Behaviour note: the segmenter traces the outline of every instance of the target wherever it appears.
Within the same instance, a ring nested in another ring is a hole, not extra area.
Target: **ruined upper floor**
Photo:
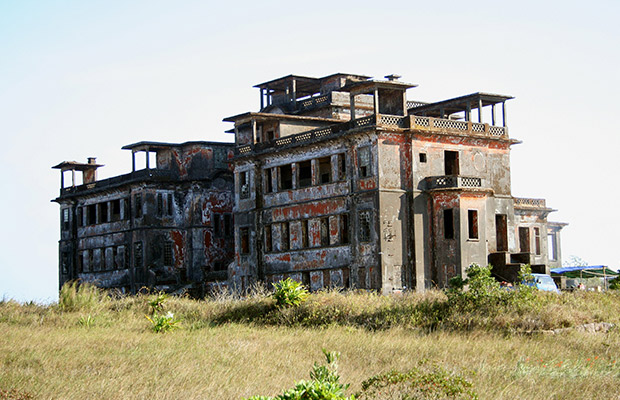
[[[97,169],[104,165],[96,163],[95,157],[88,158],[88,163],[81,163],[74,161],[65,161],[52,168],[61,170],[61,197],[74,194],[105,189],[137,181],[173,181],[178,182],[196,180],[206,180],[213,179],[222,173],[230,173],[229,161],[233,158],[234,143],[195,141],[180,143],[169,143],[146,141],[125,145],[122,149],[131,151],[132,157],[132,168],[130,173],[102,180],[97,180]]]
[[[256,85],[260,92],[260,111],[243,113],[223,120],[235,124],[235,128],[227,132],[235,134],[235,142],[241,155],[251,152],[271,151],[284,146],[288,147],[341,135],[347,131],[374,127],[379,128],[465,136],[483,137],[495,140],[510,141],[508,137],[506,103],[512,96],[477,92],[469,95],[431,103],[407,100],[406,91],[418,85],[401,82],[398,75],[387,75],[385,80],[376,80],[366,76],[339,73],[320,78],[314,78],[291,75]]]

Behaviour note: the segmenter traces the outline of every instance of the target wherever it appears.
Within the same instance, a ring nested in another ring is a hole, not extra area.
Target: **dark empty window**
[[[239,173],[239,187],[240,197],[241,199],[245,199],[249,198],[249,173],[248,171],[244,171]]]
[[[97,209],[96,204],[92,204],[87,206],[87,225],[93,225],[97,223]]]
[[[264,175],[265,189],[267,193],[270,193],[274,191],[273,189],[272,174],[272,169],[268,169],[264,171]]]
[[[69,253],[67,252],[62,252],[61,255],[61,266],[62,272],[65,276],[66,275],[69,273]]]
[[[227,213],[223,215],[224,223],[224,233],[225,237],[229,237],[231,236],[233,231],[232,228],[232,218],[231,214]]]
[[[120,265],[118,257],[118,248],[117,246],[113,246],[112,249],[112,268],[117,270],[120,269]]]
[[[519,233],[520,252],[523,253],[529,253],[530,251],[530,232],[528,227],[519,227],[518,231]]]
[[[445,175],[459,175],[459,153],[454,151],[444,151],[445,171]]]
[[[105,223],[109,222],[108,213],[108,204],[107,202],[103,202],[99,204],[100,210],[100,221],[101,223]]]
[[[266,135],[267,141],[271,141],[274,140],[275,136],[275,134],[274,130],[268,130],[266,133]]]
[[[167,196],[167,215],[171,216],[172,214],[173,216],[173,195],[172,193],[168,193]]]
[[[476,210],[468,210],[468,229],[469,239],[477,239],[479,238],[478,229],[478,211]]]
[[[444,222],[443,220],[444,232],[444,238],[447,239],[454,239],[455,235],[454,225],[454,210],[452,209],[445,209],[443,212]]]
[[[172,242],[168,241],[166,241],[165,243],[164,241],[163,256],[163,260],[164,266],[172,266],[173,264],[173,259]]]
[[[214,236],[219,237],[223,235],[221,228],[220,214],[216,213],[212,213]]]
[[[338,175],[338,180],[345,180],[346,178],[346,157],[345,153],[341,153],[337,155],[337,159],[338,167],[337,165]]]
[[[272,231],[272,227],[271,225],[267,225],[264,229],[265,241],[265,251],[268,252],[272,252],[273,250]]]
[[[332,181],[331,176],[331,157],[323,157],[318,159],[319,177],[319,182],[322,184],[330,183]]]
[[[245,255],[250,253],[249,238],[249,228],[245,227],[246,228],[240,228],[239,230],[240,246],[240,254]]]
[[[157,216],[160,217],[163,215],[164,206],[163,195],[162,193],[157,193]]]
[[[289,222],[285,222],[281,224],[281,250],[289,250],[290,248],[290,237]]]
[[[84,272],[84,252],[80,252],[78,253],[77,264],[77,272],[80,273]]]
[[[367,242],[371,240],[372,215],[372,211],[367,210],[365,211],[360,211],[359,216],[359,242]]]
[[[326,217],[320,219],[320,236],[321,246],[329,246],[330,242],[329,237],[329,219]]]
[[[129,219],[130,217],[130,211],[129,200],[126,198],[122,200],[123,206],[123,219]]]
[[[419,153],[419,159],[420,163],[426,163],[427,161],[427,154],[425,153]]]
[[[285,190],[292,189],[292,167],[289,163],[289,165],[284,165],[279,167],[278,176],[279,174],[279,185],[281,190]]]
[[[342,214],[339,221],[340,223],[339,229],[340,241],[341,244],[348,244],[349,242],[349,225],[348,214]]]
[[[136,194],[134,197],[135,206],[134,210],[134,214],[136,218],[138,218],[142,217],[142,198],[141,194]]]
[[[299,188],[307,187],[312,185],[312,164],[310,160],[309,160],[298,163],[299,179]]]
[[[363,147],[358,149],[358,156],[359,174],[361,178],[368,177],[372,175],[371,164],[371,154],[370,147]]]
[[[116,199],[111,202],[112,220],[113,221],[119,221],[121,218],[121,201],[120,199]]]

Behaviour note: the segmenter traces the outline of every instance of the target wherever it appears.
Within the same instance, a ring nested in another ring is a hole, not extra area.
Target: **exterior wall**
[[[99,286],[134,293],[144,286],[161,290],[189,289],[195,294],[202,294],[211,282],[226,279],[225,271],[233,256],[232,225],[233,190],[231,173],[227,171],[227,160],[230,156],[230,145],[205,147],[201,143],[180,148],[166,148],[157,152],[157,169],[144,170],[82,186],[63,189],[60,197],[55,200],[61,205],[61,227],[59,280],[61,285],[70,280],[94,282]],[[66,207],[69,211],[70,221],[64,222]],[[225,218],[230,228],[222,227]],[[218,218],[218,230],[213,221]]]

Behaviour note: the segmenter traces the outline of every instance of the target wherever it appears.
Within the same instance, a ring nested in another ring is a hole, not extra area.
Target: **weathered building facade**
[[[213,283],[227,280],[226,270],[233,257],[233,177],[229,160],[234,156],[232,143],[190,142],[179,144],[152,142],[141,142],[122,147],[132,152],[132,173],[97,181],[96,172],[100,165],[91,157],[87,163],[63,162],[54,167],[61,170],[61,195],[53,201],[59,203],[61,216],[61,238],[59,242],[59,286],[70,280],[93,282],[102,287],[115,288],[127,293],[134,293],[144,287],[173,291],[182,289],[200,295]],[[145,163],[144,168],[137,168],[136,158],[141,155]],[[76,183],[76,172],[82,174],[82,184]],[[65,185],[65,178],[70,172],[72,180]]]
[[[224,119],[234,123],[236,154],[234,161],[235,262],[229,270],[229,284],[242,289],[256,281],[274,282],[289,277],[304,282],[313,290],[331,286],[373,289],[386,293],[407,288],[445,287],[452,276],[462,275],[469,264],[492,264],[498,279],[514,280],[521,264],[531,264],[535,271],[549,272],[548,234],[552,235],[555,263],[560,262],[559,234],[562,224],[549,224],[546,217],[551,211],[542,199],[515,199],[511,193],[510,170],[510,146],[519,142],[509,137],[506,121],[506,102],[513,97],[494,94],[478,93],[434,103],[407,101],[406,90],[416,86],[401,82],[393,75],[384,80],[373,80],[361,75],[335,74],[321,79],[292,75],[257,85],[260,91],[261,109]]]

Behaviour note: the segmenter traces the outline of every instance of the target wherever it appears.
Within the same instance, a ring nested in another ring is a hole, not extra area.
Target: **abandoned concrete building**
[[[96,175],[99,166],[93,157],[87,163],[63,162],[53,167],[61,171],[60,197],[52,200],[60,204],[61,236],[59,243],[59,284],[74,280],[93,282],[102,287],[115,288],[125,293],[134,293],[144,287],[168,291],[184,290],[199,296],[209,289],[210,284],[227,280],[227,265],[233,260],[233,174],[229,167],[233,152],[232,143],[192,142],[177,144],[153,142],[140,142],[122,147],[132,152],[132,173],[98,181]],[[66,182],[64,176],[70,172],[71,182]],[[136,161],[143,161],[144,165],[139,169]]]
[[[544,199],[516,198],[511,195],[510,148],[518,141],[508,136],[506,103],[512,96],[477,93],[433,103],[407,101],[406,91],[416,85],[401,82],[395,74],[378,81],[362,75],[335,74],[321,78],[291,75],[256,85],[260,92],[260,111],[236,115],[223,120],[234,123],[235,146],[234,175],[235,262],[229,269],[229,284],[242,289],[256,281],[274,282],[289,277],[301,281],[314,290],[326,287],[346,287],[372,289],[385,293],[407,289],[423,290],[430,287],[445,287],[451,277],[462,274],[471,263],[492,264],[495,275],[500,279],[514,280],[521,264],[531,264],[534,271],[549,273],[549,265],[561,263],[559,233],[564,224],[547,222],[547,215],[554,210],[547,207]]]
[[[406,289],[421,291],[431,287],[445,287],[451,277],[462,274],[471,263],[492,264],[495,276],[503,280],[514,280],[522,264],[531,264],[534,271],[548,273],[550,266],[561,265],[560,232],[566,224],[546,221],[550,211],[544,199],[516,198],[511,195],[510,148],[519,141],[508,136],[506,102],[513,97],[481,92],[433,103],[407,100],[406,92],[417,85],[401,82],[396,74],[379,81],[363,75],[337,74],[319,78],[290,75],[254,86],[260,90],[260,109],[224,119],[234,124],[235,143],[189,142],[181,144],[142,142],[122,147],[132,152],[132,173],[98,181],[95,174],[100,166],[93,157],[86,163],[64,162],[54,167],[61,170],[60,210],[59,283],[77,279],[132,293],[145,286],[170,291],[184,289],[200,295],[217,282],[243,291],[256,281],[271,283],[289,277],[305,283],[312,290],[330,287],[373,289],[386,294]],[[145,159],[144,168],[136,168],[136,155]],[[65,173],[71,171],[71,184],[65,186]],[[76,172],[82,172],[83,182],[76,183]]]

